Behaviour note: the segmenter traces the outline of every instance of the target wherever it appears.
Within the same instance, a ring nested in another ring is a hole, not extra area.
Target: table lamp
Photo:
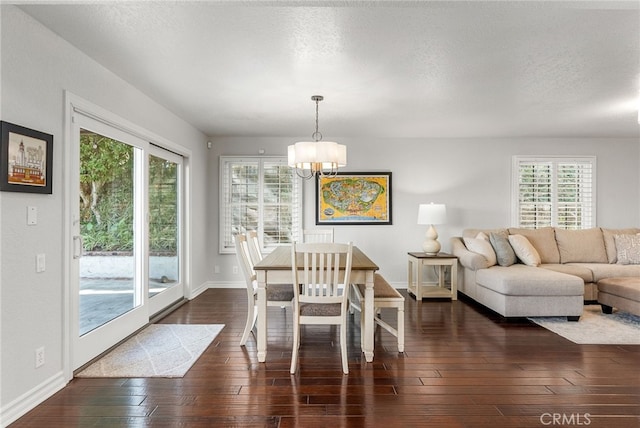
[[[430,225],[425,234],[425,240],[423,244],[423,251],[428,255],[437,255],[441,248],[441,246],[437,239],[438,235],[434,225],[446,223],[446,206],[443,204],[437,204],[432,203],[428,204],[419,204],[418,223],[420,225]]]

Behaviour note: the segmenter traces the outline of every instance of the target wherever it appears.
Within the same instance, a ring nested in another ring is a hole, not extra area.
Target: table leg
[[[375,314],[374,307],[374,275],[373,271],[368,271],[366,274],[364,305],[362,309],[364,312],[364,332],[360,332],[364,335],[364,346],[362,351],[364,352],[366,362],[372,362],[374,355],[374,318]]]
[[[257,324],[257,356],[259,362],[265,362],[267,351],[266,347],[267,337],[267,320],[266,283],[266,271],[256,271],[258,284],[257,293],[257,307],[258,311]]]
[[[415,294],[416,300],[420,302],[422,301],[422,280],[423,282],[422,276],[423,266],[422,262],[417,262],[417,273],[416,277]]]
[[[413,287],[413,262],[411,258],[408,261],[408,270],[407,274],[408,284],[408,291],[414,291],[414,295],[415,294],[415,290]]]
[[[456,259],[451,266],[451,286],[452,300],[457,300],[457,265],[458,261]]]

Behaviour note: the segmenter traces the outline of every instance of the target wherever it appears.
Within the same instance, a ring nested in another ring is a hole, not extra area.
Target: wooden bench
[[[404,353],[404,297],[379,274],[375,274],[374,279],[374,309],[376,313],[373,321],[377,324],[396,337],[397,337],[398,351]],[[360,313],[360,325],[364,326],[364,314],[362,309],[362,305],[364,301],[365,288],[365,284],[352,284],[352,297],[350,300],[350,308],[357,309]],[[397,308],[397,327],[396,329],[380,318],[380,308]],[[365,335],[361,334],[361,340]]]

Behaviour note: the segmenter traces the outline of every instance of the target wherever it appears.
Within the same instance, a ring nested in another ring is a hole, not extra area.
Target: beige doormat
[[[566,317],[530,317],[529,319],[539,325],[577,344],[625,344],[636,345],[640,344],[640,317],[629,313],[615,310],[613,314],[606,315],[601,312],[600,305],[586,305],[579,322],[566,321]]]
[[[152,324],[111,351],[106,355],[77,374],[76,377],[183,377],[204,351],[221,331],[224,325],[170,324]]]

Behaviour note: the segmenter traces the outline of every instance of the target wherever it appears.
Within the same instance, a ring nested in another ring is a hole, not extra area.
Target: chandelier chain
[[[313,96],[312,98],[316,103],[316,116],[315,127],[315,131],[312,135],[312,139],[313,138],[315,142],[322,140],[322,135],[319,131],[319,102],[324,98],[321,96]]]

